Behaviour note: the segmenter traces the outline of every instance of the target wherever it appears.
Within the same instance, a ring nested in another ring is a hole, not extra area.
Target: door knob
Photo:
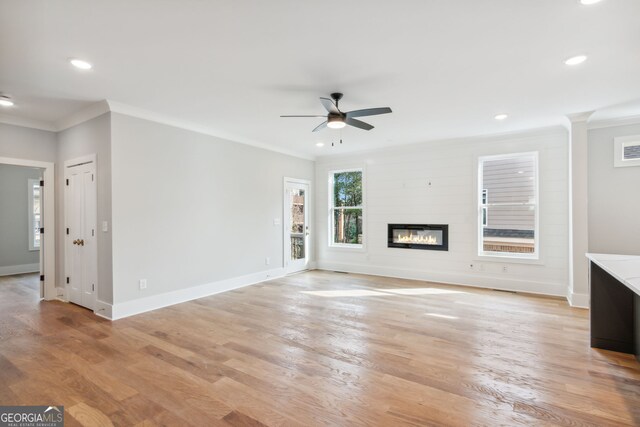
[[[78,241],[78,244],[82,246],[84,246],[84,240],[82,239]]]
[[[78,241],[76,238],[75,241],[74,239],[72,243],[75,245],[79,244],[78,243]]]

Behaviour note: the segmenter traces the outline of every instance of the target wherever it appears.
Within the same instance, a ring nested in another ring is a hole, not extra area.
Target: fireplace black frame
[[[429,250],[448,251],[448,224],[388,224],[388,247],[393,248],[414,249]],[[416,230],[420,231],[427,230],[433,230],[442,231],[442,243],[439,245],[433,245],[409,243],[399,243],[393,241],[393,231],[398,229],[407,230]]]

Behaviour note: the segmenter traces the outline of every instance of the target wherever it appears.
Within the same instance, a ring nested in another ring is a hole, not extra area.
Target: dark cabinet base
[[[593,262],[590,262],[591,309],[590,314],[591,338],[591,346],[613,351],[635,354],[637,359],[640,354],[640,337],[636,336],[640,333],[640,297],[630,289]]]

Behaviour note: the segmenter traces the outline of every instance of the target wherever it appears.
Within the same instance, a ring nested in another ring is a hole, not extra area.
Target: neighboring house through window
[[[514,154],[483,157],[479,158],[478,213],[479,256],[504,256],[522,258],[538,258],[539,235],[538,224],[538,164],[537,153]]]

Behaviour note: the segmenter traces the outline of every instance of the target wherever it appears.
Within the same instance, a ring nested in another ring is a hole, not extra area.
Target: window
[[[362,247],[363,239],[363,186],[362,182],[363,172],[360,168],[354,170],[334,171],[330,172],[329,178],[330,210],[330,245],[335,246]]]
[[[480,157],[479,164],[478,212],[479,255],[492,256],[502,256],[538,259],[538,179],[537,152],[505,155]]]
[[[28,232],[29,240],[29,250],[39,250],[40,246],[41,210],[41,192],[40,181],[36,179],[28,179],[28,214],[29,234]]]
[[[617,167],[640,166],[640,135],[634,135],[614,138],[614,166]]]

